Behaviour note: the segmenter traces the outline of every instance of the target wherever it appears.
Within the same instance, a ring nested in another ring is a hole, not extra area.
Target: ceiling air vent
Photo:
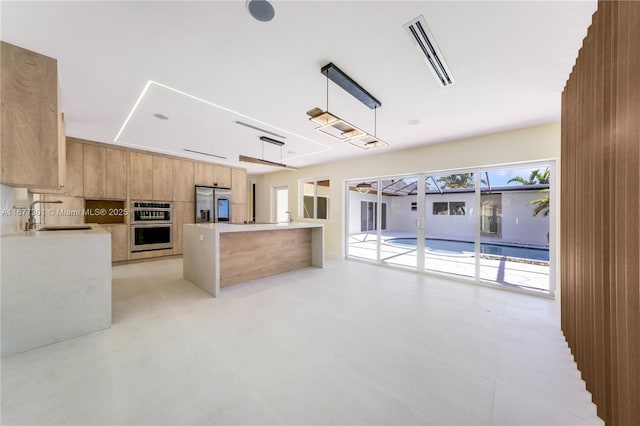
[[[437,46],[431,33],[428,28],[424,17],[421,15],[404,25],[404,26],[411,38],[418,46],[426,62],[437,80],[444,87],[452,86],[455,82],[441,52]]]

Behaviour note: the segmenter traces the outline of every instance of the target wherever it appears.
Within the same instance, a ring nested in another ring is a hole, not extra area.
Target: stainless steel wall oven
[[[134,252],[167,249],[172,249],[172,215],[173,217],[172,203],[168,202],[148,201],[132,201],[131,206],[131,251]]]

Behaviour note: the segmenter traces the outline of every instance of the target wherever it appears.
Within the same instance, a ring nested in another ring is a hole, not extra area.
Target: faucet
[[[59,204],[63,202],[61,200],[53,201],[38,200],[33,202],[32,202],[29,209],[29,217],[27,222],[25,225],[25,231],[28,231],[34,229],[36,225],[34,215],[34,207],[36,204],[49,203],[54,203]]]
[[[294,222],[293,221],[292,215],[290,211],[288,211],[284,212],[288,215],[288,222],[290,223]]]

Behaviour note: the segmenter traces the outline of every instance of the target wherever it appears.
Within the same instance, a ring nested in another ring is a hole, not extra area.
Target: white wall
[[[426,205],[426,216],[425,229],[427,237],[453,237],[461,239],[468,239],[472,241],[475,239],[475,216],[476,212],[474,207],[475,201],[475,193],[460,193],[456,194],[432,195],[428,194],[425,201]],[[433,202],[465,202],[466,215],[433,215]]]
[[[299,180],[317,177],[328,177],[331,181],[330,194],[331,198],[329,219],[320,221],[325,224],[326,252],[343,255],[344,251],[343,233],[346,229],[344,209],[345,185],[346,180],[370,178],[380,176],[395,176],[405,174],[441,171],[533,161],[556,159],[560,158],[560,123],[553,123],[528,128],[436,144],[406,150],[390,151],[382,149],[378,154],[359,151],[354,147],[359,157],[300,169],[296,171],[286,171],[256,176],[256,212],[258,221],[269,221],[272,187],[277,184],[288,183],[290,188],[289,201],[289,209],[294,215],[295,220],[301,220],[301,213],[299,207]],[[560,184],[557,178],[559,170],[556,174],[557,188]],[[558,204],[553,198],[550,202]],[[389,142],[393,145],[392,138]]]
[[[536,191],[513,192],[503,193],[502,200],[502,211],[503,215],[502,224],[502,240],[509,242],[524,242],[532,244],[545,246],[548,244],[547,235],[549,231],[549,216],[545,217],[541,215],[534,217],[532,213],[533,207],[528,204],[531,201],[539,198],[542,196]]]

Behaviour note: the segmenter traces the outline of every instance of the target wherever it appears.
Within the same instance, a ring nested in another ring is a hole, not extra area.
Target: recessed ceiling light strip
[[[143,90],[125,120],[114,140],[114,142],[117,142],[135,111],[146,93],[152,82],[151,80],[146,83],[146,84]]]
[[[219,109],[265,126],[270,127],[294,136],[299,139],[304,140],[313,144],[325,148],[322,150],[318,150],[318,151],[306,154],[298,155],[294,158],[299,158],[318,154],[326,151],[333,150],[333,147],[324,144],[300,135],[286,130],[246,115],[222,106],[198,97],[152,80],[149,80],[133,107],[115,138],[113,142],[118,142],[125,129],[134,113],[138,107],[149,88],[152,84],[201,102]],[[271,132],[264,131],[277,136],[281,136]],[[249,125],[248,127],[254,127]]]

